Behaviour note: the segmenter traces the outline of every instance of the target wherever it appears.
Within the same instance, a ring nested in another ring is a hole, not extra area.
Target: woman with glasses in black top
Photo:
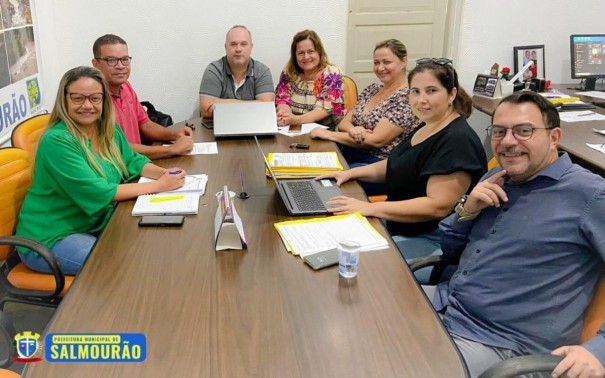
[[[387,202],[370,203],[343,196],[335,197],[328,203],[337,206],[329,210],[335,214],[359,212],[364,215],[386,219],[388,228],[402,255],[408,260],[440,252],[438,222],[451,213],[456,202],[463,194],[468,193],[486,171],[486,156],[481,142],[466,120],[473,110],[470,96],[460,87],[455,69],[449,59],[438,59],[426,58],[417,60],[417,66],[408,74],[410,102],[414,113],[422,123],[392,151],[388,159],[370,165],[328,175],[336,178],[339,185],[351,179],[358,179],[373,182],[385,182],[387,190]]]

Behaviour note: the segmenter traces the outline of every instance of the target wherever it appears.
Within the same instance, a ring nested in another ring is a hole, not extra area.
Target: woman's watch
[[[480,213],[480,211],[473,213],[468,212],[464,209],[464,205],[468,199],[468,195],[463,195],[458,201],[456,205],[454,210],[459,216],[458,222],[459,221],[467,221],[474,220]]]

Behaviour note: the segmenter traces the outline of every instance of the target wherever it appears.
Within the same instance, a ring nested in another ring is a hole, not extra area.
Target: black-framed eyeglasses
[[[104,98],[104,94],[102,93],[94,93],[90,95],[87,96],[79,93],[68,93],[69,96],[73,104],[78,105],[79,105],[83,104],[86,100],[87,99],[89,100],[91,104],[97,105],[102,103]]]
[[[533,135],[534,130],[541,129],[546,129],[544,130],[552,129],[552,127],[543,128],[539,127],[534,127],[528,124],[524,124],[520,125],[516,125],[511,128],[513,136],[516,140],[526,140],[530,139]],[[504,139],[509,129],[505,127],[497,125],[491,125],[486,129],[487,133],[491,140],[498,141]]]
[[[108,66],[117,66],[118,62],[118,61],[122,63],[122,65],[127,66],[129,66],[131,62],[132,58],[133,57],[127,56],[119,58],[113,57],[103,58],[97,57],[94,59],[105,61]]]
[[[417,65],[423,64],[432,63],[443,66],[449,65],[453,65],[453,60],[446,58],[422,58],[415,61]]]

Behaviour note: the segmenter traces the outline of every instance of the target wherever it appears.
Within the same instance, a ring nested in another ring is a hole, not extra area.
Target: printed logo
[[[45,339],[45,357],[47,361],[52,362],[143,362],[146,358],[146,338],[144,334],[136,333],[104,334],[99,333],[91,334],[56,333],[52,334],[48,334]]]
[[[35,79],[27,80],[26,83],[28,96],[30,105],[30,109],[34,110],[39,107],[41,103],[41,99],[39,87],[37,78],[33,78]]]
[[[26,363],[33,362],[37,362],[42,360],[42,348],[39,342],[40,335],[37,333],[33,333],[29,331],[17,334],[14,339],[14,343],[17,353],[18,357],[14,357],[12,361]]]

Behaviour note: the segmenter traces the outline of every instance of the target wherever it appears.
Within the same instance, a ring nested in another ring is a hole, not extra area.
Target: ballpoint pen
[[[250,197],[249,196],[247,192],[245,191],[244,186],[243,172],[240,166],[240,177],[241,191],[238,195],[238,198],[242,199],[246,199]]]

